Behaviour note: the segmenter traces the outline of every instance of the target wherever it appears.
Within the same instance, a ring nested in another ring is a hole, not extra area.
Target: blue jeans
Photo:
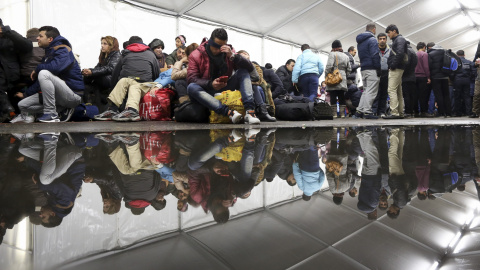
[[[300,76],[298,81],[301,92],[302,93],[304,97],[308,97],[309,98],[311,102],[313,102],[317,96],[318,89],[319,83],[319,78],[317,74],[313,73],[307,73],[309,74],[304,74]]]
[[[264,104],[266,100],[265,94],[263,90],[260,86],[256,85],[252,85],[254,99],[257,106]]]
[[[245,110],[255,110],[255,104],[253,96],[253,91],[250,76],[248,71],[244,69],[238,69],[233,76],[231,76],[227,83],[226,87],[218,91],[214,91],[213,89],[205,89],[201,86],[194,83],[188,84],[187,91],[190,98],[198,102],[204,106],[218,114],[223,115],[228,115],[229,108],[218,100],[214,98],[214,94],[227,90],[239,90],[241,94],[243,103]]]

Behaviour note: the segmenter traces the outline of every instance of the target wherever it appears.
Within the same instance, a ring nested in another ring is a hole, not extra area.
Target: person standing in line
[[[320,57],[311,50],[309,44],[303,44],[301,47],[302,53],[297,59],[295,66],[292,73],[292,82],[298,85],[303,96],[309,98],[312,103],[317,96],[318,87],[319,83],[319,77],[323,74],[324,68],[323,62]]]
[[[418,62],[415,69],[416,83],[416,88],[418,93],[420,106],[420,117],[432,117],[434,116],[428,113],[428,102],[430,94],[429,88],[426,86],[431,84],[430,73],[428,59],[428,55],[426,52],[426,44],[423,42],[419,42],[417,45],[417,54],[416,52]]]
[[[381,33],[377,36],[380,53],[379,55],[381,60],[381,72],[378,93],[374,101],[373,106],[373,112],[378,116],[382,117],[386,115],[387,104],[388,92],[388,59],[390,55],[391,51],[390,47],[387,44],[387,36],[385,33]]]

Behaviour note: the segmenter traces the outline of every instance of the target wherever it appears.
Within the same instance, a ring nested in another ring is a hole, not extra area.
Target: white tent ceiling
[[[356,44],[355,39],[356,35],[364,30],[366,24],[374,21],[377,25],[377,33],[384,30],[387,25],[391,23],[396,24],[402,34],[415,44],[420,41],[440,43],[444,48],[463,49],[467,52],[467,56],[473,56],[476,45],[480,39],[480,0],[374,0],[304,0],[300,1],[282,0],[267,0],[263,1],[251,0],[236,1],[196,0],[130,0],[126,2],[149,5],[144,7],[154,7],[157,11],[180,17],[189,17],[198,18],[235,27],[266,38],[276,38],[297,44],[307,43],[320,51],[329,51],[331,42],[336,39],[340,39],[345,48]]]

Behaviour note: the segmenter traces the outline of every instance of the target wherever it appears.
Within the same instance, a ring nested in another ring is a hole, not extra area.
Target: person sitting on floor
[[[179,59],[178,58],[178,49],[186,46],[186,38],[184,35],[180,35],[175,38],[175,44],[176,48],[171,54],[167,56],[166,61],[168,68],[172,68],[176,61],[181,60]]]
[[[148,45],[150,48],[154,53],[158,61],[160,72],[166,71],[166,70],[170,68],[168,67],[166,62],[168,55],[169,54],[163,53],[164,46],[164,42],[161,40],[156,38]]]
[[[196,43],[192,43],[182,51],[184,52],[180,54],[178,52],[183,50],[181,48],[177,49],[177,59],[181,56],[183,56],[173,65],[171,77],[175,81],[175,87],[176,93],[180,103],[188,99],[187,87],[188,85],[186,80],[187,78],[188,62],[188,58],[191,53],[198,48],[199,45]]]

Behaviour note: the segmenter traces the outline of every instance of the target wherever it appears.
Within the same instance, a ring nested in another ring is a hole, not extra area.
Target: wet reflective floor
[[[80,133],[0,134],[0,269],[480,269],[480,126],[414,126],[405,127],[291,128],[109,133]]]

